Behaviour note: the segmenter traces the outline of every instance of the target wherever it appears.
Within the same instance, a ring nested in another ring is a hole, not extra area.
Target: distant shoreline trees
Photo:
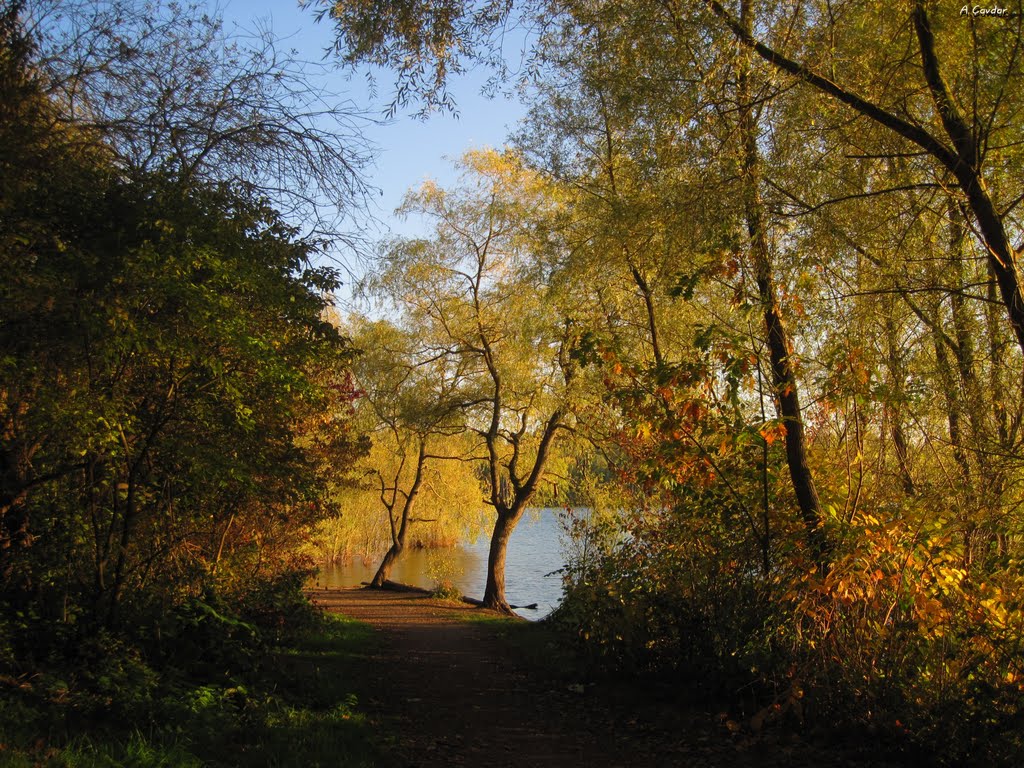
[[[433,227],[428,238],[396,240],[389,245],[371,285],[418,338],[421,346],[444,373],[433,378],[451,383],[435,393],[430,412],[443,413],[475,437],[470,444],[483,474],[482,501],[494,510],[495,520],[489,551],[484,606],[509,613],[504,578],[506,552],[510,535],[540,487],[557,436],[571,425],[571,396],[577,364],[573,354],[577,338],[558,296],[535,278],[544,268],[545,249],[551,246],[545,226],[558,208],[542,180],[521,167],[515,155],[484,151],[468,153],[462,160],[463,182],[448,190],[431,183],[411,192],[402,210],[427,216]]]

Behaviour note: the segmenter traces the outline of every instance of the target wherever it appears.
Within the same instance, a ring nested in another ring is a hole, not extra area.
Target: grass
[[[353,691],[356,671],[373,642],[373,632],[368,626],[328,614],[316,629],[307,632],[285,647],[273,649],[258,669],[242,684],[189,685],[177,684],[166,690],[138,722],[126,723],[92,717],[89,724],[75,724],[76,717],[66,704],[8,692],[0,696],[0,766],[84,767],[129,766],[147,768],[206,766],[289,768],[344,765],[359,768],[389,765],[382,752],[380,735],[362,713]]]

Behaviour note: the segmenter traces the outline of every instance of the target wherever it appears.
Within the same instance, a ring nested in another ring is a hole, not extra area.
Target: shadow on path
[[[581,766],[588,768],[645,768],[649,766],[746,766],[764,768],[787,766],[866,766],[872,763],[852,761],[805,744],[760,740],[756,743],[740,743],[720,733],[711,714],[670,707],[642,713],[562,679],[550,679],[530,668],[498,638],[499,624],[471,620],[470,615],[482,610],[466,605],[434,600],[422,594],[361,589],[334,589],[314,591],[311,596],[319,606],[367,623],[379,631],[379,646],[370,658],[363,679],[356,681],[364,707],[382,730],[391,735],[397,765],[423,768],[458,765],[486,768]]]

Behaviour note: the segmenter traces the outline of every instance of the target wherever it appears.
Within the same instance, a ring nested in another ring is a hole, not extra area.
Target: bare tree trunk
[[[663,367],[664,361],[660,343],[653,295],[649,283],[638,268],[630,264],[630,270],[636,284],[641,293],[646,312],[652,349],[656,365],[659,369]]]
[[[512,489],[512,501],[508,502],[502,500],[501,483],[491,489],[491,501],[497,516],[491,539],[488,559],[487,578],[482,606],[508,614],[512,612],[505,596],[505,561],[508,543],[511,535],[533,497],[547,461],[557,432],[561,427],[563,412],[559,407],[547,420],[532,466],[525,481],[516,472],[520,451],[518,439],[513,442],[513,456],[507,467],[508,473],[507,480]],[[499,473],[494,468],[492,476],[497,478]]]
[[[906,399],[905,386],[905,368],[900,356],[900,345],[897,334],[891,306],[887,312],[885,326],[886,330],[887,364],[891,394],[886,406],[891,436],[895,450],[899,477],[904,491],[909,496],[914,496],[917,491],[911,470],[908,445],[904,429],[904,422],[903,410]]]
[[[966,569],[970,567],[974,533],[974,523],[970,516],[977,511],[977,498],[975,477],[964,441],[962,417],[963,413],[960,383],[954,375],[949,357],[948,343],[940,332],[942,318],[938,307],[936,307],[932,329],[933,340],[937,370],[942,389],[945,394],[949,439],[955,461],[958,467],[963,494],[958,505],[957,518],[962,532],[963,542],[963,564]]]
[[[936,321],[933,327],[933,341],[938,375],[946,401],[947,422],[950,442],[955,460],[959,469],[961,481],[965,491],[970,492],[972,472],[964,446],[961,425],[961,400],[958,387],[952,372],[946,344],[938,332],[940,318],[936,312]]]
[[[404,550],[405,542],[404,532],[400,539],[393,541],[391,546],[386,553],[379,566],[371,582],[370,586],[376,588],[382,588],[390,577],[391,572],[395,564]]]
[[[1003,358],[1006,344],[1002,326],[998,319],[997,287],[991,263],[987,263],[987,269],[985,314],[990,372],[988,389],[992,394],[992,414],[997,431],[1000,444],[1005,448],[1011,445],[1010,428],[1007,405],[1007,390],[1003,382],[1002,371],[1005,364]]]
[[[1020,420],[1021,400],[1019,394],[1012,421],[1008,416],[1007,403],[1010,395],[1003,381],[1003,369],[1005,365],[1003,358],[1006,342],[1002,327],[997,315],[998,308],[995,300],[997,291],[991,264],[987,264],[987,300],[985,308],[985,317],[988,340],[989,376],[989,390],[992,394],[992,399],[990,404],[992,421],[996,432],[996,438],[1002,451],[1008,455],[1015,453],[1014,444]],[[1002,559],[1009,553],[1009,538],[1004,530],[995,530],[995,554]],[[1006,487],[1006,471],[1000,468],[997,472],[997,483],[994,484],[993,493],[996,499],[1001,499]]]

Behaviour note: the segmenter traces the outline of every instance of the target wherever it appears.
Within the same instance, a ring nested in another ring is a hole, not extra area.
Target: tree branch
[[[717,0],[704,0],[707,6],[733,33],[741,43],[752,50],[764,60],[812,85],[917,145],[941,162],[949,170],[954,171],[959,163],[959,157],[955,152],[922,128],[885,110],[829,79],[815,72],[805,65],[788,58],[758,41],[733,18]]]

